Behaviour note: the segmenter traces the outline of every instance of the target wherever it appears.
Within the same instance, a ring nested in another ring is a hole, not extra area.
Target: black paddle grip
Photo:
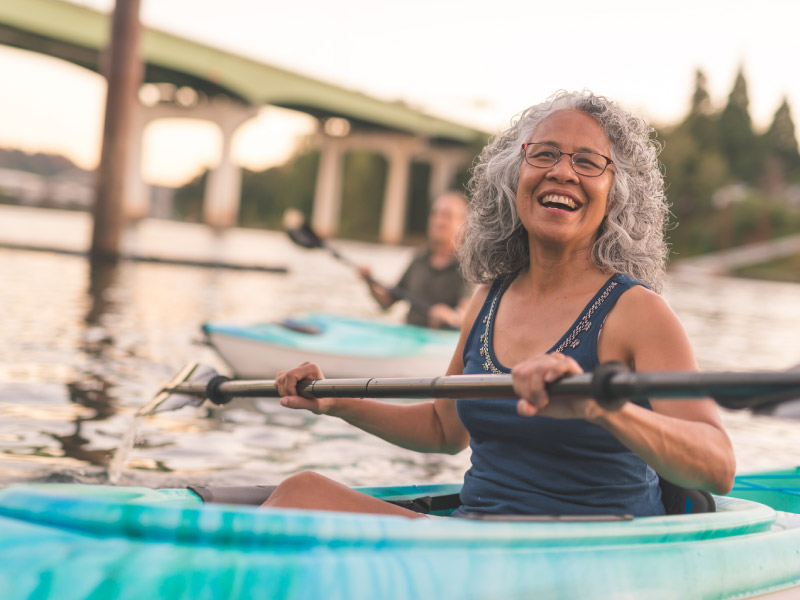
[[[628,367],[622,363],[617,361],[612,361],[599,364],[592,373],[591,386],[591,392],[594,399],[605,409],[615,411],[622,407],[628,400],[628,398],[618,396],[611,389],[610,384],[613,377],[618,374],[629,372]]]
[[[206,398],[216,405],[223,405],[227,403],[231,400],[231,397],[227,397],[222,394],[219,389],[220,385],[225,382],[232,379],[223,375],[216,375],[209,380],[206,387]]]

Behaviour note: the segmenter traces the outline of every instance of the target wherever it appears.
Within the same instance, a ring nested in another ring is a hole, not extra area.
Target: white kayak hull
[[[262,323],[243,326],[220,323],[206,323],[203,327],[206,340],[239,378],[273,378],[277,372],[292,368],[308,360],[320,365],[326,377],[334,378],[351,377],[419,377],[443,375],[449,365],[458,340],[458,332],[436,331],[418,327],[330,315],[317,314],[292,320],[287,326],[280,323]]]

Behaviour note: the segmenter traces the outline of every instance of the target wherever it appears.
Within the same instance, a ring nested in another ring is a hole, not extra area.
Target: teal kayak
[[[180,599],[261,598],[387,599],[428,598],[462,600],[500,598],[576,599],[581,598],[747,598],[800,587],[800,468],[739,477],[731,495],[716,498],[717,512],[620,520],[489,521],[448,518],[405,519],[401,517],[260,508],[227,504],[204,504],[193,491],[65,484],[12,485],[0,491],[0,597],[5,600],[54,599],[60,600],[158,598]],[[458,485],[363,489],[374,496],[393,500],[455,492]]]
[[[236,376],[242,378],[271,378],[279,371],[294,367],[305,361],[315,362],[321,366],[326,377],[354,377],[367,372],[374,377],[410,377],[444,375],[458,342],[458,332],[439,330],[362,318],[348,317],[323,313],[315,313],[277,322],[246,324],[209,322],[202,325],[202,330],[207,342],[228,365]]]

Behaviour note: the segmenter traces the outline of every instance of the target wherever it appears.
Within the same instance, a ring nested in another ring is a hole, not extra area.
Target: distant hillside
[[[69,159],[60,155],[41,153],[29,154],[23,151],[16,149],[0,148],[0,168],[25,171],[48,177],[68,172],[90,172],[77,166]]]
[[[0,148],[0,203],[64,209],[88,210],[94,201],[95,189],[94,171],[81,168],[64,156],[44,153],[29,153],[16,149]],[[159,218],[176,218],[173,207],[174,188],[148,184],[150,206],[148,212],[149,216]]]

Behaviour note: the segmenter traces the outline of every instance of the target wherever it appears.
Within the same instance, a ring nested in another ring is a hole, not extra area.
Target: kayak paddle
[[[317,234],[311,227],[299,211],[289,209],[284,214],[283,221],[284,227],[289,237],[295,244],[308,249],[324,249],[341,262],[357,270],[360,266],[340,253]],[[396,300],[407,300],[417,313],[427,315],[432,307],[429,303],[412,294],[407,290],[399,286],[390,287],[378,282],[368,274],[366,278],[369,283],[384,288]]]
[[[605,408],[616,409],[629,400],[654,398],[712,397],[721,406],[732,409],[756,409],[800,398],[800,371],[718,372],[630,372],[622,363],[602,363],[595,371],[566,377],[547,385],[548,394],[555,398],[592,396]],[[512,375],[476,374],[418,378],[365,378],[304,380],[298,384],[298,393],[309,398],[336,397],[408,398],[518,398],[512,389]],[[234,380],[216,373],[212,368],[191,364],[180,371],[173,380],[161,389],[151,402],[137,412],[142,415],[189,406],[199,406],[206,398],[216,404],[224,404],[236,397],[280,397],[274,380]]]

